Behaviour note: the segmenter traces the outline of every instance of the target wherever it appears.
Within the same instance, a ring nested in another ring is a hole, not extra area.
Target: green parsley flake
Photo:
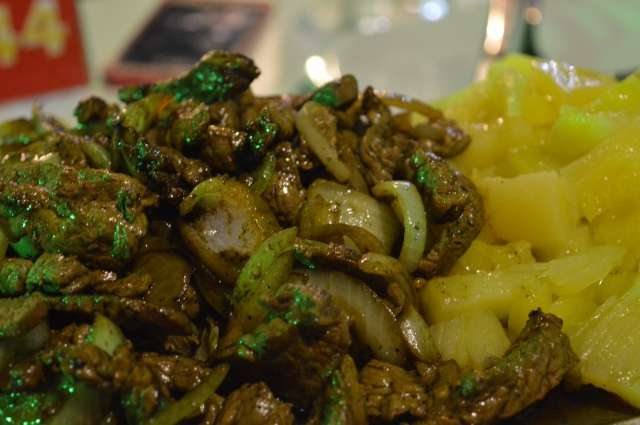
[[[56,398],[50,394],[40,393],[33,393],[11,392],[0,395],[0,425],[39,425],[44,422],[43,415],[46,411],[52,410],[57,403]]]
[[[28,236],[24,236],[16,242],[11,244],[12,248],[19,257],[24,258],[34,258],[38,256],[39,250],[35,242]]]
[[[303,252],[297,249],[293,250],[294,259],[299,263],[306,268],[310,270],[314,270],[316,269],[316,265],[306,256],[305,256]]]
[[[77,388],[75,380],[72,376],[65,374],[64,374],[61,379],[60,383],[59,384],[59,389],[64,393],[68,395],[72,395],[76,392]]]
[[[474,376],[470,375],[466,375],[461,378],[460,385],[458,388],[458,391],[460,395],[466,398],[472,396],[476,393],[477,389],[477,383]]]
[[[117,223],[114,230],[113,239],[113,243],[111,253],[112,257],[119,259],[126,259],[130,258],[131,254],[128,238],[128,234],[125,225],[121,223]]]
[[[259,331],[256,331],[252,334],[244,336],[238,340],[238,355],[242,358],[248,358],[253,357],[260,358],[264,355],[266,347],[267,341],[267,337],[264,333]]]
[[[338,107],[338,100],[336,96],[335,89],[332,85],[326,85],[318,90],[313,96],[312,100],[322,105],[332,108]]]
[[[132,222],[134,218],[134,215],[130,208],[133,204],[130,194],[122,189],[117,192],[116,199],[116,208],[120,211],[123,216],[128,222]]]

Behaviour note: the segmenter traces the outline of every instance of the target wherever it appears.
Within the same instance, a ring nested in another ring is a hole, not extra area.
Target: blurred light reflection
[[[360,32],[365,35],[388,32],[391,27],[391,22],[388,16],[380,15],[378,16],[366,16],[361,18],[358,23],[358,28]]]
[[[310,81],[316,86],[320,86],[328,82],[340,77],[340,69],[336,58],[330,57],[326,58],[318,55],[314,55],[307,58],[305,62],[305,71]]]
[[[527,7],[525,11],[525,19],[529,24],[534,25],[539,25],[542,21],[542,13],[541,11],[538,7],[532,6],[531,7]]]
[[[506,26],[507,22],[508,0],[492,0],[491,3],[487,24],[484,45],[485,52],[490,55],[498,55],[503,48],[505,41]]]
[[[422,3],[419,10],[422,17],[426,20],[434,22],[441,20],[446,17],[449,12],[449,5],[447,0],[427,0]]]

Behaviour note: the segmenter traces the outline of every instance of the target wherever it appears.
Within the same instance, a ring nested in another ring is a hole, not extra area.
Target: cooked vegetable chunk
[[[348,167],[340,158],[336,149],[337,137],[337,124],[336,119],[327,108],[313,101],[308,101],[298,113],[296,117],[296,127],[301,136],[309,146],[314,153],[334,177],[340,182],[346,182],[349,178],[351,173]]]
[[[278,223],[266,203],[247,186],[237,181],[217,176],[198,185],[180,205],[180,213],[185,219],[180,225],[180,231],[191,252],[225,283],[233,285],[243,264],[262,242],[279,229]]]
[[[79,169],[39,162],[4,165],[0,169],[0,214],[8,221],[11,239],[18,240],[12,246],[17,255],[24,258],[32,258],[38,255],[41,251],[76,255],[92,264],[110,266],[122,265],[130,261],[136,253],[140,240],[147,231],[147,219],[144,213],[145,209],[155,204],[156,200],[141,183],[127,176],[102,170]]]
[[[373,194],[378,197],[391,197],[393,200],[391,205],[398,219],[402,220],[404,227],[403,243],[399,258],[409,273],[414,272],[424,252],[427,238],[427,222],[425,209],[419,194],[414,185],[408,182],[398,181],[392,182],[384,182],[377,185],[372,188]]]
[[[450,320],[438,323],[431,328],[435,343],[444,360],[455,360],[458,365],[463,368],[471,366],[477,369],[482,369],[488,361],[501,357],[509,347],[510,343],[501,324],[494,315],[481,311],[468,313]]]
[[[367,421],[362,387],[358,380],[358,372],[355,364],[353,360],[349,355],[344,356],[339,368],[333,371],[325,388],[325,395],[315,407],[314,413],[306,425],[332,424],[330,425],[366,425]]]
[[[162,83],[158,83],[149,87],[147,86],[129,87],[122,90],[119,95],[121,100],[127,103],[141,99],[148,93],[164,93],[172,95],[179,101],[187,99],[193,99],[208,103],[224,100],[238,94],[247,89],[252,81],[259,75],[259,71],[254,65],[252,60],[242,55],[221,51],[214,51],[205,55],[191,70],[181,77]]]
[[[578,219],[574,200],[565,180],[555,172],[538,172],[540,173],[527,174],[508,179],[495,177],[484,180],[485,203],[490,227],[500,239],[510,242],[525,240],[531,242],[533,249],[545,258],[553,257],[566,248],[577,232]]]
[[[636,325],[640,312],[640,286],[636,283],[630,290],[618,297],[613,297],[600,306],[571,336],[571,342],[580,360],[579,368],[582,378],[585,382],[614,392],[634,406],[640,406],[640,392],[638,386],[640,369],[637,356],[639,340],[636,331]]]
[[[435,230],[435,236],[433,244],[418,264],[418,271],[426,277],[448,272],[456,260],[463,254],[480,231],[484,221],[484,209],[480,195],[472,182],[455,170],[443,160],[433,154],[426,154],[416,153],[411,157],[412,177],[421,193],[428,210],[429,218],[439,225]]]
[[[342,236],[349,236],[363,252],[369,252],[390,253],[400,233],[400,226],[392,210],[386,205],[369,196],[336,183],[324,180],[317,180],[310,186],[307,196],[307,200],[300,214],[300,226],[301,237],[329,242],[334,241],[341,242]]]
[[[233,319],[241,329],[243,333],[250,331],[258,325],[267,316],[268,312],[264,307],[264,300],[268,299],[277,293],[278,289],[286,282],[293,266],[293,247],[297,232],[296,228],[291,228],[279,232],[264,241],[244,266],[238,278],[232,294],[234,304]]]
[[[27,296],[26,297],[7,299],[0,299],[0,339],[15,337],[23,335],[35,327],[45,319],[48,311],[47,305],[41,296]]]
[[[425,376],[374,360],[363,370],[363,381],[367,404],[367,412],[370,417],[390,420],[406,413],[419,420],[414,423],[425,424],[489,424],[512,416],[520,410],[538,400],[560,383],[564,375],[575,366],[577,359],[570,346],[568,339],[561,331],[562,322],[557,318],[537,311],[532,313],[525,329],[504,356],[493,366],[480,371],[463,373],[454,365],[443,363],[434,371],[425,370]]]
[[[326,371],[330,371],[337,367],[351,343],[346,315],[334,305],[327,293],[311,285],[285,284],[273,298],[265,300],[267,306],[271,311],[266,320],[250,333],[241,337],[235,347],[235,356],[242,361],[240,365],[248,363],[255,372],[267,382],[277,395],[299,407],[309,407],[314,399],[320,396],[327,378]]]
[[[246,384],[233,392],[229,396],[225,401],[216,424],[221,425],[258,425],[262,424],[285,425],[293,425],[294,421],[294,417],[291,411],[291,406],[278,400],[264,383],[257,383],[255,384]]]
[[[178,424],[186,419],[188,419],[198,412],[201,407],[208,399],[214,395],[217,388],[225,378],[228,371],[228,366],[222,365],[214,369],[208,377],[199,385],[181,399],[169,405],[146,422],[151,425],[173,425]]]

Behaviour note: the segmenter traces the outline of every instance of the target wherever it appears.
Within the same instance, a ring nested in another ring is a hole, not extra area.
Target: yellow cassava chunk
[[[508,315],[508,329],[509,335],[513,340],[518,336],[524,327],[529,317],[530,312],[539,308],[545,312],[552,303],[553,295],[549,284],[544,280],[531,278],[530,280],[523,280],[510,303]]]
[[[633,286],[637,272],[634,268],[638,261],[634,261],[634,267],[631,269],[624,268],[613,272],[596,285],[596,294],[595,301],[600,305],[610,298],[614,296],[619,296],[628,290]]]
[[[581,253],[553,260],[547,263],[547,269],[543,272],[542,277],[548,278],[553,288],[555,294],[563,296],[577,293],[588,287],[601,281],[611,272],[623,262],[625,252],[624,248],[617,246],[597,246],[588,249]]]
[[[610,86],[599,97],[589,104],[588,110],[595,112],[610,112],[625,113],[635,115],[640,112],[640,75],[635,73],[618,83]]]
[[[473,143],[453,161],[466,175],[475,169],[481,169],[490,175],[513,176],[524,173],[556,168],[577,155],[572,149],[578,147],[577,152],[584,151],[584,146],[592,146],[605,135],[607,125],[591,117],[609,117],[607,108],[613,108],[617,111],[632,110],[633,101],[619,101],[625,96],[633,97],[637,91],[635,81],[628,79],[618,85],[612,77],[551,60],[540,60],[522,55],[512,55],[493,64],[486,78],[438,102],[437,106],[443,109],[445,115],[456,120],[472,136]],[[578,107],[583,115],[572,114]],[[555,127],[555,138],[550,134]],[[589,116],[588,120],[582,120],[583,116]],[[590,134],[592,129],[599,134]],[[587,136],[585,140],[578,140],[583,136]]]
[[[566,103],[577,106],[588,104],[615,86],[615,79],[607,75],[551,60],[541,60],[523,55],[511,55],[492,64],[486,79],[473,84],[459,92],[437,102],[437,106],[443,109],[445,114],[461,122],[485,122],[500,117],[519,115],[533,110],[534,114],[526,118],[534,123],[545,123],[559,106]]]
[[[430,321],[436,323],[454,318],[466,313],[479,310],[490,312],[500,319],[508,319],[510,335],[515,336],[520,332],[526,322],[529,312],[537,308],[547,309],[555,299],[571,296],[579,297],[593,303],[600,297],[601,287],[610,274],[621,273],[621,264],[624,257],[624,249],[616,246],[598,246],[573,255],[545,262],[533,262],[488,270],[482,270],[432,279],[420,292],[421,300]],[[471,253],[465,255],[478,257],[476,264],[480,261],[482,250],[477,247],[492,246],[481,241],[475,241]],[[466,261],[463,255],[461,261]]]
[[[564,250],[577,231],[577,218],[572,195],[565,180],[554,171],[546,171],[509,178],[493,177],[484,179],[482,191],[483,191],[487,218],[489,225],[497,237],[510,242],[525,240],[530,242],[535,252],[544,257],[552,257]]]
[[[433,323],[454,318],[468,312],[480,310],[489,312],[501,319],[507,318],[511,305],[516,297],[522,294],[523,287],[535,288],[535,284],[531,283],[544,268],[543,264],[534,263],[510,267],[509,269],[450,276],[431,279],[419,294],[429,319]]]
[[[488,77],[488,84],[492,87],[496,100],[501,99],[503,116],[509,117],[520,116],[526,119],[532,124],[540,125],[552,121],[555,117],[558,103],[564,99],[564,93],[549,74],[545,73],[538,65],[538,61],[523,55],[512,55],[504,60],[496,63],[491,67]]]
[[[609,114],[588,112],[568,105],[563,105],[560,109],[558,118],[554,123],[551,129],[551,136],[548,144],[546,144],[546,150],[553,154],[561,160],[568,161],[573,160],[587,153],[614,132],[615,124],[614,120],[607,115]]]
[[[490,94],[487,88],[486,81],[480,81],[471,84],[461,90],[435,102],[434,106],[439,108],[444,112],[446,116],[453,118],[460,122],[473,123],[477,123],[491,120],[496,115],[495,111],[489,109],[488,105],[490,101]],[[412,125],[415,125],[427,121],[427,118],[420,114],[416,113],[412,113],[410,118]]]
[[[481,271],[489,271],[507,268],[514,265],[532,263],[536,261],[531,252],[531,244],[525,241],[514,242],[502,245],[498,245],[490,244],[479,239],[475,239],[465,253],[461,256],[451,269],[450,274],[456,274],[473,273]]]
[[[495,170],[497,175],[503,177],[513,177],[521,175],[534,173],[556,169],[558,165],[556,160],[539,146],[535,145],[530,145],[509,149],[504,159],[497,166]]]
[[[636,407],[640,407],[640,348],[640,329],[638,325],[640,321],[640,284],[638,280],[633,287],[620,297],[613,297],[598,308],[591,318],[571,336],[572,347],[580,359],[579,367],[582,378],[584,382],[613,392]]]
[[[591,226],[593,231],[593,238],[596,243],[603,244],[614,244],[622,246],[626,249],[627,255],[625,259],[625,268],[628,269],[636,268],[640,254],[640,219],[640,202],[636,202],[624,210],[608,212],[604,213],[595,219]]]
[[[460,316],[447,321],[441,322],[431,327],[431,331],[435,344],[443,359],[454,359],[460,365],[470,365],[469,355],[464,344],[464,318]]]
[[[560,298],[553,302],[546,310],[547,313],[551,313],[559,317],[563,320],[563,330],[567,332],[584,323],[593,313],[596,309],[597,305],[593,300],[588,297],[574,297]]]
[[[486,169],[503,160],[507,153],[509,146],[509,141],[503,139],[502,126],[498,123],[493,122],[488,124],[472,125],[468,126],[467,130],[473,142],[459,155],[452,159],[452,163],[465,174],[470,175],[474,169]]]
[[[628,122],[625,127],[617,129],[615,134],[600,144],[586,155],[570,164],[562,172],[572,184],[576,194],[580,215],[591,222],[604,213],[621,214],[630,208],[637,210],[637,202],[640,197],[640,140],[640,125]]]
[[[482,311],[475,311],[445,322],[438,323],[431,328],[437,348],[445,360],[454,359],[462,367],[470,366],[479,369],[484,367],[488,359],[501,357],[509,347],[510,343],[500,322],[493,314]]]
[[[477,369],[485,367],[488,360],[502,357],[509,347],[510,342],[502,325],[495,315],[480,311],[465,315],[465,343],[470,359],[472,365]]]

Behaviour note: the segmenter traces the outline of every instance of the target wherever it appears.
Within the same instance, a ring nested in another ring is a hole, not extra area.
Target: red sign
[[[0,0],[0,101],[83,84],[87,82],[87,74],[85,66],[80,32],[77,19],[74,0]]]

